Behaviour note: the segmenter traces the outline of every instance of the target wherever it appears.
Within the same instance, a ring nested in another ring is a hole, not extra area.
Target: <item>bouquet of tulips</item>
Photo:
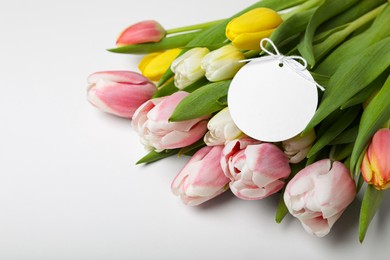
[[[150,163],[176,154],[192,156],[172,182],[172,191],[186,204],[193,206],[203,203],[228,190],[239,198],[246,200],[259,200],[273,194],[280,194],[280,201],[276,213],[276,220],[279,224],[287,213],[297,218],[307,232],[319,237],[325,236],[346,208],[361,190],[364,194],[361,204],[359,227],[359,240],[363,241],[368,227],[381,203],[384,192],[390,185],[390,5],[388,0],[262,0],[226,19],[167,30],[156,21],[148,20],[131,25],[122,32],[116,42],[117,46],[109,52],[145,55],[139,64],[140,73],[131,71],[104,71],[91,74],[88,78],[88,100],[101,110],[122,117],[132,119],[131,123],[148,153],[136,163]],[[266,142],[252,138],[239,129],[231,117],[227,96],[232,77],[246,64],[243,60],[263,56],[259,43],[264,38],[270,38],[283,54],[302,56],[307,61],[308,69],[315,80],[326,89],[319,93],[319,103],[316,113],[303,131],[295,137],[279,142]]]

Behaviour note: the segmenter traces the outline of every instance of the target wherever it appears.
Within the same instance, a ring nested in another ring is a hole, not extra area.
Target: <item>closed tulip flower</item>
[[[290,213],[295,217],[299,219],[302,225],[307,232],[318,237],[322,237],[329,233],[331,228],[341,215],[347,206],[354,200],[356,192],[356,187],[348,169],[340,162],[333,162],[328,159],[323,159],[312,164],[306,167],[296,174],[292,180],[287,184],[284,195],[284,201]]]
[[[138,66],[139,69],[143,75],[153,81],[159,81],[171,64],[179,54],[182,51],[179,49],[171,49],[166,51],[162,52],[148,54],[142,59]]]
[[[204,142],[209,146],[222,145],[229,141],[236,139],[243,134],[233,121],[228,108],[225,108],[219,112],[214,116],[210,120],[207,125],[208,131],[204,137]]]
[[[182,89],[191,84],[195,82],[201,78],[205,75],[205,71],[202,70],[201,65],[202,60],[205,55],[209,53],[209,49],[201,47],[197,47],[189,50],[179,57],[173,61],[171,65],[171,69],[175,74],[174,78],[175,84],[177,88]]]
[[[264,143],[248,138],[241,139],[232,141],[227,143],[223,151],[221,162],[222,168],[225,174],[230,180],[230,190],[238,197],[247,200],[255,200],[264,198],[278,191],[283,187],[285,183],[284,179],[288,177],[291,171],[287,156],[276,146],[270,143]]]
[[[140,107],[143,103],[151,98],[157,89],[153,83],[139,73],[128,71],[104,71],[100,72],[97,72],[90,75],[87,80],[89,85],[88,86],[87,95],[88,101],[101,110],[114,115],[126,118],[131,118],[138,107]]]
[[[175,195],[179,196],[185,204],[192,206],[198,205],[217,196],[225,191],[228,187],[229,179],[224,174],[219,162],[223,148],[223,146],[214,146],[212,147],[206,146],[196,152],[189,161],[175,178],[171,186],[172,191]]]
[[[361,167],[362,176],[366,182],[373,185],[376,189],[380,190],[384,190],[390,188],[390,129],[383,128],[376,132],[373,137],[371,142],[364,156]]]
[[[271,9],[265,8],[256,8],[234,19],[229,22],[226,28],[226,37],[231,41],[233,45],[240,49],[245,50],[260,50],[260,43],[261,39],[269,37],[274,30],[282,23],[282,19],[276,12]]]
[[[246,64],[238,61],[246,59],[244,55],[240,50],[235,47],[231,45],[226,45],[222,47],[209,53],[203,58],[201,66],[205,73],[207,79],[212,82],[224,80],[233,78],[240,68]]]
[[[185,121],[175,122],[170,122],[169,119],[177,105],[189,94],[183,91],[180,91],[168,96],[149,100],[140,107],[138,108],[133,117],[132,126],[139,135],[143,144],[144,144],[147,149],[153,149],[159,151],[166,149],[172,149],[184,147],[192,144],[203,137],[207,129],[207,116]]]
[[[158,42],[165,37],[166,32],[164,28],[157,22],[153,20],[146,20],[132,25],[128,27],[123,31],[120,34],[117,39],[116,44],[119,46],[138,44],[145,43],[154,42]]]
[[[313,130],[303,136],[299,135],[298,135],[282,142],[284,153],[288,156],[290,164],[291,163],[299,163],[305,158],[313,143],[316,138],[315,132]]]

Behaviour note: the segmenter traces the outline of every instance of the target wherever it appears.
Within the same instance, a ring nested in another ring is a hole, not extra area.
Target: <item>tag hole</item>
[[[279,67],[283,67],[284,65],[282,62],[278,64]]]

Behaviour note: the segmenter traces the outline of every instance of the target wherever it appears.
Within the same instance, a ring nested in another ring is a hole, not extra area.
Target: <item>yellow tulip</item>
[[[172,49],[162,52],[148,54],[141,60],[138,66],[139,69],[143,75],[153,81],[158,81],[164,74],[171,64],[179,54],[182,51],[179,49]]]
[[[261,39],[265,38],[270,36],[271,34],[283,21],[277,12],[267,8],[256,8],[234,19],[229,22],[226,28],[226,37],[231,41],[233,46],[243,50],[260,50],[260,43]]]

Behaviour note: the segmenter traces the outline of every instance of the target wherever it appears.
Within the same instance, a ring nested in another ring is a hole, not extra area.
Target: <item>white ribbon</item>
[[[305,79],[311,82],[317,86],[322,92],[326,89],[320,85],[311,77],[306,76],[303,72],[307,69],[307,62],[303,57],[294,55],[290,56],[285,56],[281,54],[273,42],[273,41],[268,38],[263,38],[260,42],[260,46],[261,50],[269,55],[269,57],[273,58],[277,60],[282,64],[287,66],[298,74]],[[264,47],[264,42],[268,42],[273,48],[275,52],[275,53],[272,52],[268,50]],[[256,60],[263,57],[255,57],[257,58],[253,58],[242,60],[239,62],[244,62]],[[297,61],[301,61],[303,64],[296,62]]]

